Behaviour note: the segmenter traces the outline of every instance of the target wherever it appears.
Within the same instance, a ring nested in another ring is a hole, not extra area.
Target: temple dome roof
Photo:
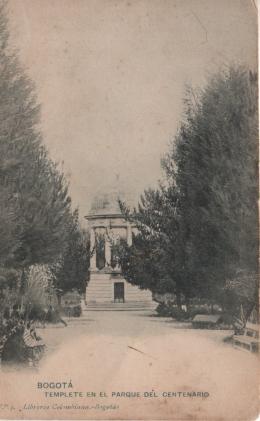
[[[122,215],[121,208],[120,210],[119,200],[122,196],[117,191],[113,191],[113,192],[104,193],[97,195],[94,199],[90,210],[87,216],[87,217],[117,215]]]

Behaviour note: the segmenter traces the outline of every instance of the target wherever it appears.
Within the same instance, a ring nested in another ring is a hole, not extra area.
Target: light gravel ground
[[[256,418],[258,410],[258,356],[236,349],[222,340],[232,332],[215,330],[192,330],[188,324],[180,324],[169,319],[153,317],[146,312],[86,312],[81,319],[71,319],[67,328],[60,325],[43,329],[39,332],[47,344],[48,349],[38,372],[1,373],[0,381],[5,383],[5,396],[0,398],[6,402],[15,402],[15,410],[9,413],[9,418],[21,408],[24,418],[128,419],[203,420],[207,419],[222,420],[252,420]],[[42,389],[37,389],[37,382],[67,382],[71,380],[74,388],[60,390],[68,392],[95,392],[97,397],[46,398]],[[111,396],[112,392],[135,392],[141,395],[154,391],[156,396],[131,398]],[[68,404],[83,405],[90,407],[80,411],[75,409],[65,410],[57,410],[55,406]],[[25,404],[50,405],[47,411],[22,409]],[[188,397],[184,394],[191,391],[208,393],[209,397]],[[115,405],[104,411],[104,405]],[[97,396],[101,392],[105,392],[107,397]],[[169,392],[172,396],[166,397],[164,392]],[[173,396],[177,392],[181,392],[181,396]]]

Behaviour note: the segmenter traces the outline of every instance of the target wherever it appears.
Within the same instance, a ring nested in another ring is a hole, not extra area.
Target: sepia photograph
[[[258,2],[250,0],[0,0],[0,420],[68,420],[255,421],[259,415],[259,260],[258,25]]]

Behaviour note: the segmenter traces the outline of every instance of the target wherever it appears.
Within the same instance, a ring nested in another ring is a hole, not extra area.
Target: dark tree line
[[[184,114],[179,130],[162,162],[166,181],[156,189],[145,191],[140,200],[138,208],[131,214],[126,214],[137,226],[140,233],[135,237],[132,248],[122,243],[119,251],[122,268],[127,280],[144,288],[148,288],[155,292],[170,292],[175,294],[179,305],[183,296],[188,305],[190,299],[196,297],[214,300],[225,305],[227,285],[236,285],[231,292],[231,299],[238,304],[245,301],[250,308],[257,303],[258,239],[258,142],[257,75],[241,67],[237,68],[232,67],[211,77],[206,87],[198,91],[188,90],[185,101]],[[241,273],[243,273],[243,289],[240,285]],[[247,286],[247,292],[241,293]],[[249,301],[246,296],[252,297]]]
[[[21,67],[15,54],[10,51],[8,44],[7,18],[2,5],[0,20],[0,89],[1,93],[0,100],[0,177],[2,216],[6,223],[1,225],[4,234],[0,241],[4,238],[5,242],[0,249],[6,252],[1,253],[1,263],[24,267],[37,263],[48,263],[58,256],[66,241],[66,228],[70,220],[71,208],[68,187],[63,174],[59,172],[55,164],[51,161],[43,144],[40,129],[40,110],[37,100],[34,86]]]
[[[5,297],[2,290],[7,287],[14,288],[15,272],[17,282],[16,289],[20,287],[23,294],[26,284],[26,274],[32,265],[48,265],[53,268],[54,280],[56,286],[65,291],[74,287],[82,291],[83,287],[83,278],[87,276],[87,268],[88,239],[80,227],[78,213],[72,210],[71,200],[68,191],[68,184],[64,175],[57,165],[51,160],[43,142],[40,124],[40,107],[37,101],[35,86],[25,72],[19,62],[17,55],[9,45],[9,38],[6,2],[0,2],[0,9],[0,290],[2,298]]]
[[[80,228],[78,210],[73,212],[73,213],[68,230],[68,238],[63,252],[51,267],[52,272],[56,280],[56,286],[61,291],[69,291],[76,288],[80,293],[85,293],[86,284],[89,275],[88,272],[90,253],[90,244],[89,233]]]

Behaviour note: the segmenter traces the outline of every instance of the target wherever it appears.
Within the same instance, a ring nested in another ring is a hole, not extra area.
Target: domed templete
[[[111,192],[113,193],[108,193],[96,196],[93,202],[88,216],[95,215],[107,215],[121,215],[121,212],[119,202],[119,193],[115,192]]]
[[[117,241],[124,239],[130,246],[132,243],[132,234],[136,231],[136,227],[130,222],[125,220],[120,208],[118,192],[112,192],[97,196],[94,200],[91,208],[89,214],[85,217],[88,221],[90,232],[90,247],[91,251],[90,266],[90,279],[86,289],[86,299],[87,309],[100,309],[104,310],[117,309],[134,309],[154,308],[154,303],[152,299],[151,291],[141,290],[136,286],[131,285],[123,277],[116,257],[114,254],[114,246]]]

